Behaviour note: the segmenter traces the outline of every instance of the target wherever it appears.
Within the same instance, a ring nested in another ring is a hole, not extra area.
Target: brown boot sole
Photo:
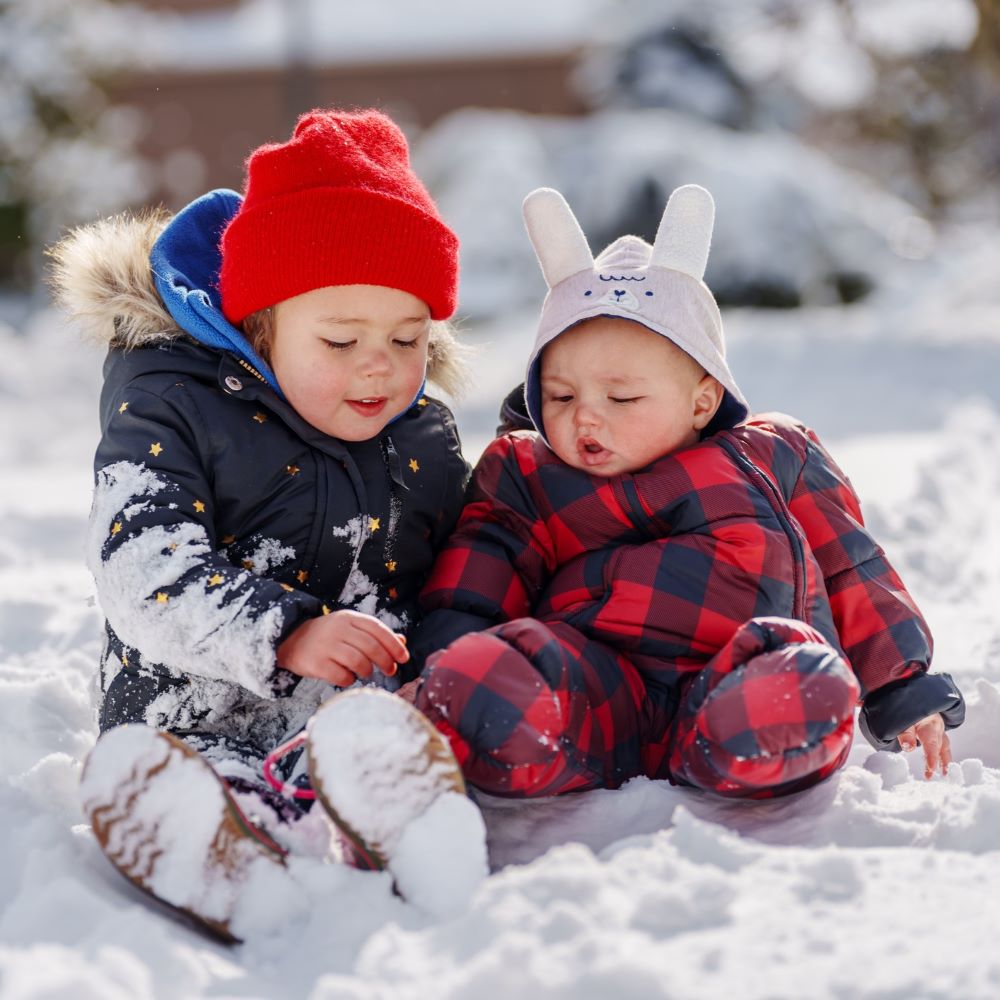
[[[230,794],[225,783],[197,753],[172,735],[143,726],[123,726],[105,733],[87,759],[81,779],[81,797],[97,843],[112,865],[136,887],[178,918],[226,944],[241,943],[230,927],[230,919],[251,865],[262,862],[285,866],[281,848],[249,823]],[[209,840],[204,831],[206,809],[217,816],[217,824]],[[194,807],[202,811],[191,819],[189,833],[179,818]]]
[[[374,688],[354,688],[331,697],[309,720],[306,743],[311,783],[318,800],[333,823],[347,839],[361,867],[371,870],[384,870],[395,839],[405,824],[419,815],[439,796],[449,790],[465,795],[465,780],[447,741],[424,715],[399,697]],[[400,799],[416,781],[420,786],[412,802],[401,806]],[[388,814],[399,818],[399,830],[381,821]],[[362,761],[367,752],[374,758],[374,766],[366,767]],[[349,760],[353,751],[360,755]]]

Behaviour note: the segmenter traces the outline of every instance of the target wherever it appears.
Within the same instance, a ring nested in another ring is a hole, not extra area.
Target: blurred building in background
[[[938,221],[1000,217],[1000,3],[996,0],[507,0],[487,6],[452,0],[417,6],[408,0],[140,0],[5,0],[0,9],[0,77],[9,109],[0,109],[0,284],[31,278],[22,259],[67,226],[117,208],[161,202],[174,209],[213,186],[241,187],[244,156],[259,143],[285,140],[298,115],[314,106],[379,106],[397,119],[410,136],[416,164],[463,243],[462,310],[471,316],[486,315],[537,296],[539,279],[518,218],[521,199],[534,185],[551,184],[567,194],[595,248],[623,230],[651,237],[670,188],[692,180],[707,185],[716,197],[719,219],[708,280],[723,303],[780,306],[856,300],[877,284],[884,256],[920,257],[930,252]]]
[[[422,12],[392,0],[360,5],[294,0],[206,0],[148,0],[142,5],[159,18],[147,48],[149,67],[133,71],[114,86],[115,98],[142,111],[146,123],[137,147],[141,155],[156,167],[151,197],[175,208],[207,186],[241,187],[243,154],[261,143],[286,139],[300,113],[314,107],[380,107],[414,136],[459,107],[501,108],[550,115],[580,115],[588,108],[571,81],[589,34],[578,18],[590,1],[550,3],[532,28],[517,21],[517,13],[528,14],[530,7],[521,1],[495,15],[452,1]]]

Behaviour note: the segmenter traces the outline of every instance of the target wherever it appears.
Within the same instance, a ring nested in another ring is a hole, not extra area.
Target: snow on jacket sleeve
[[[462,634],[528,615],[545,582],[555,567],[554,550],[544,523],[527,488],[522,462],[533,466],[531,439],[522,434],[499,437],[487,448],[474,471],[465,506],[451,539],[439,554],[430,577],[421,594],[421,606],[427,616],[420,630],[419,646],[426,651],[441,648]]]
[[[801,526],[822,570],[841,644],[862,686],[861,728],[871,743],[880,748],[894,746],[897,734],[928,715],[941,711],[950,729],[964,720],[964,701],[952,679],[946,674],[928,675],[933,649],[932,635],[917,606],[879,545],[865,527],[858,498],[846,477],[812,431],[798,425],[804,436],[804,461],[790,497],[789,509]]]
[[[88,535],[87,554],[102,609],[121,641],[140,650],[144,658],[178,672],[236,683],[265,698],[290,691],[297,678],[275,666],[275,650],[282,637],[302,620],[322,613],[318,599],[232,565],[219,551],[213,524],[213,491],[198,451],[197,410],[181,385],[157,394],[131,384],[107,424],[95,458],[96,482]]]

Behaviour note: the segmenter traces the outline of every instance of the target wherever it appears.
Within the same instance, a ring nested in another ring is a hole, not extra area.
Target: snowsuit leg
[[[517,797],[544,796],[599,787],[615,788],[642,771],[641,739],[648,713],[645,687],[637,670],[624,656],[586,637],[569,625],[524,618],[463,636],[429,658],[414,704],[447,736],[469,784],[490,794]]]
[[[743,625],[711,661],[686,686],[670,736],[669,772],[672,780],[726,796],[764,798],[792,793],[817,784],[844,763],[852,742],[854,710],[859,696],[859,685],[844,659],[811,627],[801,622],[778,618],[756,618]]]

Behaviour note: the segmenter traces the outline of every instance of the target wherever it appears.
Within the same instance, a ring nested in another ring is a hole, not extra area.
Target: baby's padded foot
[[[100,738],[85,764],[81,781],[81,802],[101,850],[116,868],[136,886],[218,938],[231,943],[239,941],[232,924],[240,899],[257,881],[273,879],[276,869],[284,872],[284,862],[280,848],[249,824],[234,802],[222,780],[196,752],[174,737],[146,726],[130,725],[113,729]]]
[[[352,845],[356,856],[372,869],[389,868],[400,892],[408,899],[434,915],[447,915],[463,905],[487,872],[485,829],[479,810],[466,798],[463,776],[447,741],[421,713],[399,697],[367,687],[344,692],[327,701],[308,723],[307,740],[311,780],[319,802]]]

